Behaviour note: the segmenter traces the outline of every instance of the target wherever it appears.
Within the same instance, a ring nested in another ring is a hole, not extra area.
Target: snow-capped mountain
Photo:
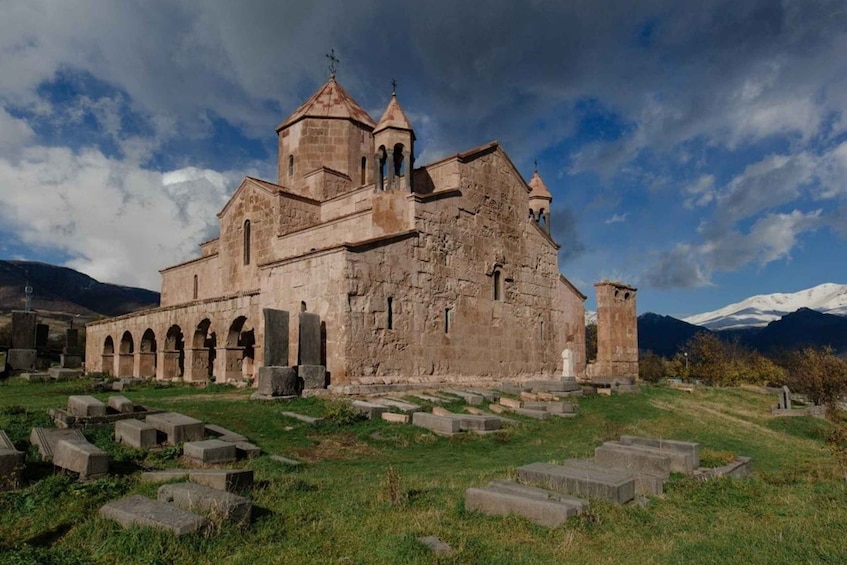
[[[793,293],[777,293],[765,295],[757,295],[714,311],[690,316],[682,320],[714,330],[736,329],[750,327],[761,327],[801,308],[807,308],[824,313],[847,316],[847,285],[829,283],[825,283],[814,287]]]
[[[584,317],[585,325],[596,324],[597,320],[597,312],[590,310],[585,310]]]

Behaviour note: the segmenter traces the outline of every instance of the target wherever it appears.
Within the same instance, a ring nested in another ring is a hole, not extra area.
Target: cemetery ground
[[[31,427],[52,425],[45,410],[65,406],[69,394],[92,394],[104,401],[109,394],[92,392],[92,380],[39,383],[11,379],[0,383],[0,425],[20,450],[27,450],[27,465],[21,489],[0,494],[0,563],[142,563],[386,563],[752,563],[847,562],[847,489],[842,468],[825,441],[834,425],[812,417],[776,418],[769,413],[775,397],[734,389],[698,389],[692,393],[647,384],[640,395],[582,396],[578,418],[538,421],[510,415],[518,422],[490,435],[437,436],[419,427],[356,418],[341,402],[310,398],[264,403],[248,401],[251,391],[213,385],[204,389],[152,385],[122,392],[137,404],[180,412],[243,434],[264,451],[262,456],[232,465],[254,470],[256,482],[249,494],[255,505],[253,523],[245,527],[223,526],[214,535],[192,534],[181,537],[151,529],[125,529],[96,515],[104,503],[135,493],[154,497],[159,485],[140,483],[140,470],[182,466],[177,447],[144,453],[111,442],[111,428],[86,428],[85,436],[110,454],[110,476],[82,484],[39,460],[28,440]],[[702,466],[721,466],[735,454],[753,457],[752,478],[703,481],[677,474],[665,485],[664,495],[650,498],[646,506],[632,503],[624,506],[592,500],[590,510],[549,530],[517,516],[488,516],[464,510],[464,490],[514,476],[516,467],[537,461],[556,462],[575,457],[590,457],[597,445],[625,434],[700,442]],[[453,547],[450,555],[435,555],[417,539],[432,534]],[[281,415],[285,411],[325,417],[315,426]],[[303,462],[289,467],[270,458],[277,454]],[[443,405],[460,413],[463,402]]]

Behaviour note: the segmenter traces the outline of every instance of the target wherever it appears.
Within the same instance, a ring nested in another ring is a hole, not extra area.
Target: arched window
[[[387,329],[393,329],[393,298],[388,296],[387,301]]]
[[[362,156],[361,161],[361,185],[365,186],[366,182],[367,160],[367,156]]]
[[[400,176],[404,174],[404,145],[397,143],[399,144],[395,144],[393,151],[393,156],[394,176]]]
[[[449,335],[452,319],[452,308],[446,308],[444,311],[444,333]]]
[[[193,299],[197,300],[198,296],[198,275],[195,274],[193,278]]]
[[[244,265],[249,265],[251,257],[251,223],[249,219],[244,221],[243,228],[243,261]]]
[[[495,301],[502,301],[502,274],[499,269],[495,269],[493,273],[493,293]]]
[[[302,312],[306,312],[307,310],[307,304],[305,301],[301,301],[300,306],[300,311]]]
[[[288,174],[289,178],[294,176],[294,157],[293,155],[289,155],[288,162]]]

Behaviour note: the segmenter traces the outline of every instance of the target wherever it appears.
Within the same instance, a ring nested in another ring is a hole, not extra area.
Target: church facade
[[[501,146],[493,142],[418,168],[414,162],[416,134],[394,94],[380,120],[375,122],[332,78],[278,127],[278,182],[246,177],[219,214],[220,236],[200,245],[198,258],[162,269],[161,307],[92,323],[87,326],[86,370],[191,382],[252,380],[263,363],[263,308],[289,311],[294,319],[303,310],[320,315],[322,322],[322,357],[333,384],[481,382],[561,376],[562,371],[585,375],[584,295],[558,271],[558,244],[551,238],[549,213],[552,197],[537,172],[526,182]],[[289,338],[292,366],[297,360],[297,324],[291,323]]]

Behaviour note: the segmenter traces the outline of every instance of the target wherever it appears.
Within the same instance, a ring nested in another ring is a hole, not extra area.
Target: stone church
[[[394,93],[377,122],[332,77],[278,126],[278,178],[275,183],[246,176],[219,214],[220,237],[200,244],[197,258],[162,269],[161,307],[92,323],[87,326],[86,370],[190,382],[251,380],[263,364],[263,309],[287,310],[294,319],[303,310],[321,318],[321,355],[332,385],[484,382],[586,374],[584,312],[585,296],[559,272],[558,249],[550,230],[550,193],[536,170],[527,183],[502,147],[495,141],[420,167],[415,161],[415,132]],[[297,361],[298,325],[292,322],[288,335],[292,366]]]

